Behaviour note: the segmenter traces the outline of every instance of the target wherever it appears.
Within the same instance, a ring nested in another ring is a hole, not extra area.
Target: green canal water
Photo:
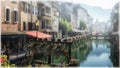
[[[113,67],[114,65],[115,64],[119,62],[113,62],[111,61],[115,59],[120,60],[116,58],[114,58],[114,55],[110,52],[114,52],[113,51],[111,47],[112,46],[109,41],[105,40],[84,40],[82,41],[78,41],[80,42],[73,43],[71,51],[72,52],[71,54],[71,58],[76,59],[78,62],[78,66],[83,67]],[[66,60],[64,55],[59,55],[61,56],[56,56],[56,60],[54,57],[54,62],[57,63],[62,62],[60,61],[64,61]],[[111,57],[112,55],[112,59]]]
[[[77,59],[79,64],[78,65],[82,67],[95,67],[93,66],[98,67],[113,67],[113,62],[112,62],[110,57],[111,55],[110,51],[111,53],[111,47],[110,49],[111,45],[108,41],[104,40],[88,40],[90,41],[86,41],[85,43],[78,45],[80,46],[76,48],[74,47],[73,46],[72,53],[72,58],[73,58]]]

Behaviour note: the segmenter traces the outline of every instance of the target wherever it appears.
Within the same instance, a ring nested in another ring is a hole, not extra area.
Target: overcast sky
[[[58,0],[61,1],[65,2],[65,1],[69,2],[80,3],[85,4],[91,6],[95,6],[100,7],[106,9],[112,9],[113,7],[119,0]]]

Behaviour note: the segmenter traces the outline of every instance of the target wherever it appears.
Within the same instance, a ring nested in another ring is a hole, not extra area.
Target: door
[[[26,24],[27,23],[23,22],[23,31],[26,31]]]

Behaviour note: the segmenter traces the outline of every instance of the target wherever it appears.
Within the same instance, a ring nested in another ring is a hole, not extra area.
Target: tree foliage
[[[85,30],[87,27],[85,22],[81,20],[80,23],[80,30]]]
[[[113,31],[118,31],[118,27],[119,19],[119,3],[117,3],[114,7],[111,13],[111,20],[113,27]]]
[[[62,34],[66,34],[72,30],[72,25],[70,24],[71,23],[66,20],[67,19],[64,20],[63,18],[59,18],[59,29],[62,30]]]

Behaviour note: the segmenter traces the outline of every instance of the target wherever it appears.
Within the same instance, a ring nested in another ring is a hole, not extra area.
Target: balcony
[[[59,17],[59,12],[55,12],[54,15],[55,16]]]
[[[51,20],[52,16],[51,12],[46,12],[46,10],[44,9],[42,9],[41,14],[41,18],[44,19]]]
[[[51,17],[51,13],[43,12],[42,15],[45,16]]]
[[[52,27],[50,26],[45,26],[41,28],[40,31],[42,32],[46,31],[44,32],[51,32],[52,31]]]
[[[44,13],[41,15],[41,19],[52,21],[53,20],[53,16],[48,14],[49,13]]]

